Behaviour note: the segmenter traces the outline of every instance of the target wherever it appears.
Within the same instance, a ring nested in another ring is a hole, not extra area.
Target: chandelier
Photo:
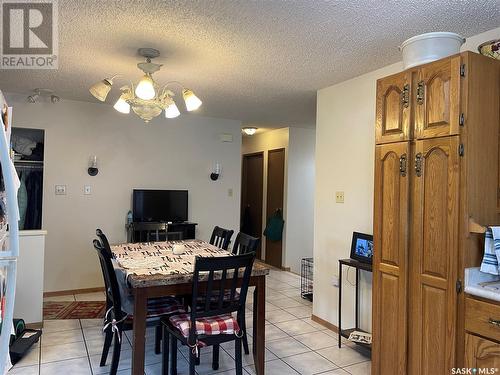
[[[169,82],[161,88],[153,79],[152,75],[159,70],[163,65],[152,63],[151,59],[158,57],[160,53],[158,50],[150,48],[140,48],[138,51],[140,55],[144,57],[146,61],[137,64],[137,67],[143,71],[144,75],[135,86],[132,82],[120,88],[121,94],[118,100],[114,105],[114,109],[122,113],[129,114],[132,107],[133,112],[147,123],[154,118],[158,116],[164,111],[166,118],[174,118],[180,115],[180,111],[173,99],[175,95],[169,88],[175,85],[182,87],[182,94],[187,111],[193,111],[199,108],[202,103],[192,90],[185,88],[183,85],[176,81]],[[110,78],[106,78],[92,85],[89,90],[92,95],[97,99],[104,102],[113,85],[113,80],[123,77],[120,75],[116,75]]]

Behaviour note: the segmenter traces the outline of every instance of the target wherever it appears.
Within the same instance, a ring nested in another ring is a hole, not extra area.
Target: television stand
[[[164,223],[166,222],[146,222],[152,226],[157,225],[159,229],[164,228],[165,225],[167,225],[167,233],[175,232],[179,232],[183,233],[183,240],[196,239],[196,229],[197,223],[187,222],[176,222],[169,224]],[[131,243],[134,242],[134,237],[135,232],[134,228],[134,224],[142,224],[144,223],[133,222],[126,225],[127,235],[127,242]]]

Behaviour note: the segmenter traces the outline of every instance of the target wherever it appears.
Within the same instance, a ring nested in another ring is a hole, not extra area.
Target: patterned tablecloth
[[[201,240],[186,240],[182,241],[177,241],[142,243],[129,243],[111,246],[111,249],[118,267],[117,273],[123,272],[123,276],[130,287],[143,287],[175,284],[192,282],[195,259],[196,256],[205,257],[216,257],[233,255],[229,252],[221,249]],[[255,261],[251,276],[260,276],[269,274],[269,268],[265,265],[258,261]],[[183,244],[185,248],[185,252],[181,255],[173,255],[173,247],[176,244]]]

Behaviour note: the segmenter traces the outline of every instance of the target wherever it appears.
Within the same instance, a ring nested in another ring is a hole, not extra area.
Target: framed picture
[[[350,257],[359,261],[372,264],[373,250],[373,235],[365,234],[357,232],[353,232],[352,242],[351,249]]]

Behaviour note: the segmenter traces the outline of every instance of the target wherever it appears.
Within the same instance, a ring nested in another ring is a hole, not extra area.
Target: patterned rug
[[[43,302],[43,316],[44,320],[67,319],[95,319],[104,317],[106,306],[104,301],[78,301],[56,302]]]

